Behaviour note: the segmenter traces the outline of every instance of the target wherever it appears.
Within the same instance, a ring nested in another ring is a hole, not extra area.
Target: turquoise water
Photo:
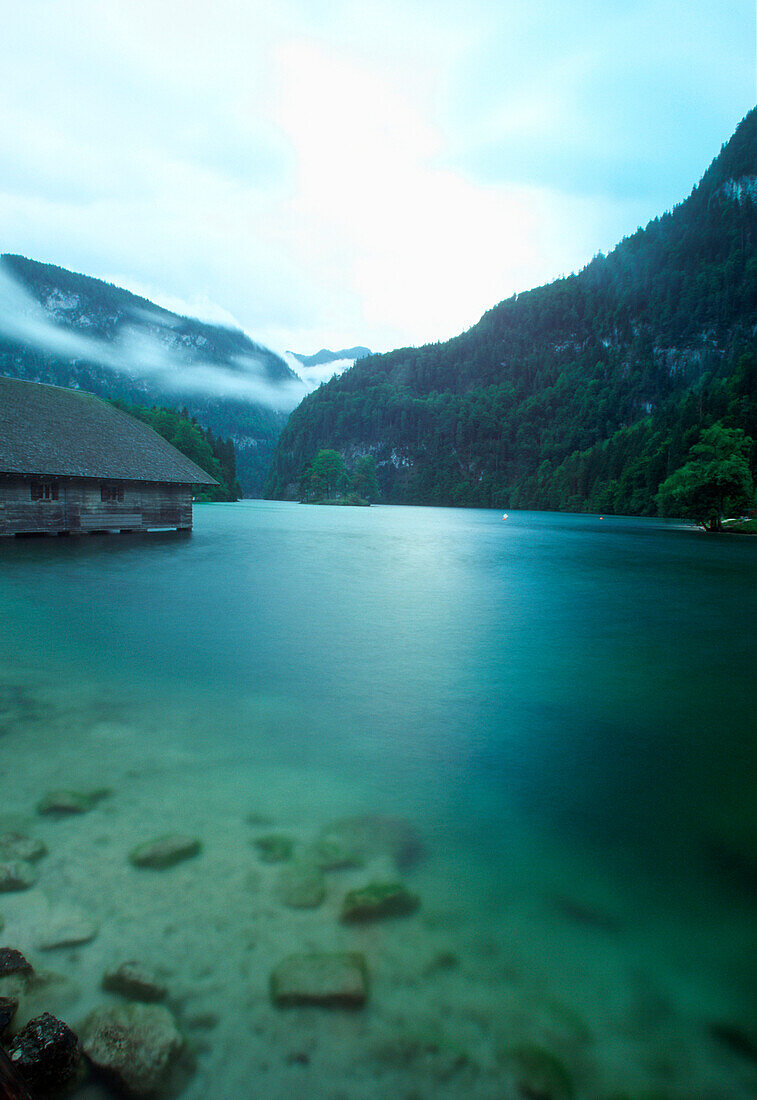
[[[754,683],[757,541],[645,520],[523,513],[386,507],[352,509],[246,502],[196,507],[193,535],[22,541],[0,546],[0,750],[4,756],[3,812],[21,818],[51,849],[34,890],[0,898],[8,937],[34,954],[34,923],[64,905],[95,913],[100,933],[91,943],[46,953],[45,964],[76,980],[61,1013],[74,1021],[101,1000],[98,981],[117,951],[166,965],[176,1013],[198,1051],[186,1096],[529,1096],[513,1063],[512,1048],[534,1042],[563,1061],[578,1097],[667,1096],[747,1097],[757,1085],[755,1061],[711,1033],[715,1023],[753,1034],[757,847]],[[277,903],[271,870],[256,860],[249,812],[268,815],[279,830],[304,843],[332,820],[355,814],[392,815],[417,833],[426,856],[402,872],[423,903],[417,915],[354,931],[337,921],[341,894],[368,872],[330,873],[325,907],[295,913]],[[287,949],[363,949],[373,977],[368,1007],[355,1016],[307,1008],[283,1013],[269,1004],[266,976]],[[124,857],[131,843],[179,827],[204,840],[203,855],[169,871],[135,878]],[[34,804],[50,786],[112,786],[113,795],[84,817],[59,822],[34,817]]]

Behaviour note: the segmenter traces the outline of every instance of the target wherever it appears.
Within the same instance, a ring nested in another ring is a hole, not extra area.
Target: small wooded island
[[[192,491],[217,482],[147,425],[95,396],[81,391],[3,377],[0,381],[0,537],[27,534],[79,534],[103,531],[144,531],[154,528],[192,529]]]
[[[299,484],[299,498],[301,503],[329,505],[366,507],[379,499],[379,493],[375,459],[369,453],[358,457],[351,472],[340,452],[332,449],[320,449],[312,461],[304,467]]]

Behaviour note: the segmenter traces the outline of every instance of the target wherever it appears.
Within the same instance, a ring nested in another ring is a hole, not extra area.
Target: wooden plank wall
[[[123,500],[118,502],[103,502],[101,498],[101,482],[87,479],[57,479],[59,500],[31,500],[31,484],[33,480],[52,480],[8,476],[0,478],[0,535],[30,534],[87,533],[100,530],[146,530],[158,528],[192,529],[191,487],[164,483],[123,483]]]

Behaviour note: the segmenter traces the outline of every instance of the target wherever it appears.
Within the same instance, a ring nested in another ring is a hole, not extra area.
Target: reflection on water
[[[162,970],[170,1005],[193,1050],[197,1068],[184,1087],[186,1097],[294,1096],[607,1097],[748,1097],[757,1088],[754,894],[757,869],[753,693],[757,539],[708,536],[659,522],[517,513],[407,508],[333,509],[252,502],[195,508],[195,534],[8,543],[0,547],[2,824],[43,839],[50,853],[36,864],[37,886],[2,896],[5,941],[65,978],[35,1001],[76,1025],[91,1009],[119,998],[98,988],[104,972],[131,958]],[[269,975],[291,952],[363,952],[370,976],[367,1005],[360,1011],[276,1007],[269,996]],[[399,879],[422,903],[414,913],[355,924],[339,919],[348,890]],[[170,831],[201,839],[201,854],[164,870],[136,869],[127,858],[134,846]],[[84,815],[38,816],[34,808],[46,790],[113,788]],[[40,943],[85,913],[98,932],[89,942],[42,951]],[[342,847],[362,838],[356,858],[312,869],[335,828]],[[258,841],[273,835],[292,859],[269,863]]]

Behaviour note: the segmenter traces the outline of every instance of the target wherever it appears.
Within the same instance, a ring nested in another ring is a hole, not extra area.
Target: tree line
[[[280,438],[265,488],[268,497],[296,496],[300,471],[321,449],[375,455],[381,499],[385,502],[527,508],[653,515],[663,506],[658,494],[666,479],[690,460],[690,450],[715,423],[755,439],[753,367],[757,326],[757,206],[752,182],[757,175],[757,109],[751,112],[686,201],[622,242],[609,256],[598,256],[579,273],[509,299],[488,311],[477,325],[450,341],[367,357],[307,397],[292,415]],[[744,444],[751,476],[755,471],[755,446]]]
[[[235,501],[241,498],[242,492],[236,474],[236,456],[233,441],[214,435],[212,431],[201,426],[195,417],[190,415],[186,409],[177,410],[164,407],[147,407],[132,405],[120,400],[115,400],[111,403],[123,411],[147,424],[179,451],[217,481],[219,485],[198,487],[196,499],[202,501]]]

